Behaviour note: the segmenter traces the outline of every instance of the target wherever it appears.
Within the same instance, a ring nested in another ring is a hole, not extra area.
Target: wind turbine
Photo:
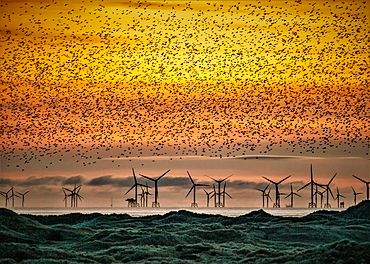
[[[65,207],[67,207],[67,199],[69,195],[66,193],[66,190],[69,190],[67,189],[63,187],[62,186],[62,190],[64,194],[64,199],[63,200],[65,203]]]
[[[197,185],[199,187],[203,187],[208,186],[210,185],[202,184],[196,184],[193,180],[189,172],[187,170],[187,173],[192,183],[193,184],[191,188],[187,194],[185,198],[187,198],[192,191],[193,191],[193,204],[192,202],[191,207],[198,207],[198,204],[196,202],[196,189]]]
[[[149,187],[146,183],[145,187],[146,185],[145,194],[144,192],[145,196],[145,207],[148,207],[148,195],[152,195],[149,191]]]
[[[75,207],[78,207],[78,198],[81,202],[83,197],[79,194],[79,193],[81,189],[82,186],[80,184],[79,187],[76,189],[75,194]]]
[[[78,207],[78,202],[77,198],[82,201],[82,197],[83,198],[79,193],[79,190],[80,192],[82,186],[80,185],[77,186],[75,183],[75,186],[73,190],[71,190],[67,188],[63,187],[63,191],[65,195],[65,200],[67,196],[68,197],[71,197],[71,207]],[[66,191],[70,192],[71,193],[67,195],[65,192]]]
[[[365,183],[366,185],[366,200],[369,200],[369,190],[370,186],[369,188],[370,181],[366,181],[354,175],[352,175],[352,176]]]
[[[291,199],[290,208],[293,208],[293,202],[294,198],[293,200],[294,195],[301,197],[302,197],[302,196],[298,194],[293,192],[293,189],[292,184],[291,182],[290,187],[291,191],[290,192],[285,198],[285,199],[289,197],[290,195]]]
[[[317,195],[320,195],[320,208],[324,207],[323,206],[323,203],[324,195],[323,195],[325,191],[323,192],[321,192],[316,189],[315,196],[316,202],[317,200]]]
[[[222,207],[225,207],[225,204],[226,200],[225,202],[226,198],[226,194],[229,198],[233,199],[226,191],[226,181],[224,184],[224,188],[221,194],[223,195],[223,200]]]
[[[13,189],[13,187],[6,192],[2,192],[0,193],[5,199],[5,208],[7,208],[8,202],[8,201],[10,198],[9,194]]]
[[[354,201],[355,206],[357,203],[357,195],[361,194],[363,193],[357,193],[351,185],[352,191],[353,189]]]
[[[340,197],[345,198],[346,198],[346,197],[340,194],[338,187],[337,186],[337,191],[336,198],[334,199],[336,199],[338,204],[338,208],[340,208]],[[344,206],[344,201],[343,203],[343,208]]]
[[[268,184],[263,190],[261,189],[256,189],[258,188],[254,189],[257,190],[261,192],[262,192],[262,203],[263,207],[262,205],[263,209],[265,207],[265,203],[266,191],[270,184]]]
[[[321,184],[317,184],[320,186],[326,189],[325,190],[323,193],[327,192],[326,196],[327,200],[326,199],[326,204],[324,204],[324,208],[329,208],[332,206],[329,203],[329,191],[334,200],[335,199],[333,194],[329,186],[330,186],[330,184],[333,180],[336,177],[337,173],[335,173],[328,183],[328,184],[325,185]]]
[[[270,195],[271,189],[270,187],[269,190],[267,193],[266,195],[265,193],[266,201],[266,207],[269,208],[269,200],[273,201],[272,200],[272,199]]]
[[[234,174],[232,174],[227,177],[223,179],[219,180],[217,180],[211,177],[206,175],[206,176],[210,178],[216,182],[217,182],[218,186],[218,193],[215,194],[218,196],[218,201],[215,205],[215,207],[221,207],[221,183],[225,181],[225,180],[229,178]]]
[[[142,186],[141,189],[141,193],[139,194],[140,198],[140,207],[144,207],[145,205],[145,190]]]
[[[204,189],[203,189],[206,195],[206,203],[208,208],[209,206],[209,202],[211,197],[210,196],[213,192],[214,191],[208,192]]]
[[[210,197],[210,198],[214,197],[214,206],[217,207],[217,195],[218,195],[215,188],[215,186],[213,183],[213,193]]]
[[[276,197],[275,204],[272,206],[275,208],[280,208],[280,195],[278,187],[278,185],[282,183],[282,182],[292,176],[290,175],[286,177],[285,178],[278,182],[275,182],[263,176],[262,177],[270,182],[275,185],[275,189]]]
[[[317,204],[316,200],[314,203],[314,185],[316,185],[317,186],[315,182],[314,183],[313,175],[312,164],[310,164],[310,176],[311,178],[310,182],[305,185],[297,190],[297,192],[301,190],[310,185],[310,197],[311,201],[308,206],[308,208],[317,208]]]
[[[11,194],[8,199],[12,198],[12,206],[14,209],[15,205],[15,197],[21,198],[20,197],[19,195],[18,197],[18,195],[14,193],[14,188],[13,187],[9,190],[11,190]]]
[[[24,207],[24,205],[25,195],[31,191],[29,190],[24,193],[23,194],[19,192],[17,192],[20,196],[21,194],[22,202],[22,207]]]
[[[158,201],[158,181],[167,174],[170,170],[168,170],[156,179],[151,178],[147,176],[145,176],[141,174],[139,175],[145,178],[154,182],[155,186],[154,185],[155,190],[154,197],[154,202],[152,203],[152,207],[160,207],[160,205]]]
[[[134,194],[134,198],[135,202],[131,202],[130,205],[132,207],[137,207],[139,206],[137,197],[138,195],[137,187],[139,186],[146,187],[146,186],[137,182],[137,180],[135,172],[133,168],[132,169],[134,181],[134,184],[132,186],[125,194],[125,195],[127,194],[134,188],[135,193]]]

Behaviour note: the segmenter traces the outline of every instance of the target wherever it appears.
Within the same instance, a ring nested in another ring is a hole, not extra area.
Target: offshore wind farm
[[[162,263],[216,263],[307,263],[324,262],[369,263],[369,175],[370,125],[369,53],[370,3],[364,0],[271,1],[267,0],[235,1],[165,1],[1,0],[0,5],[0,131],[0,222],[1,228],[0,261],[9,263],[56,262],[66,260],[76,263]]]

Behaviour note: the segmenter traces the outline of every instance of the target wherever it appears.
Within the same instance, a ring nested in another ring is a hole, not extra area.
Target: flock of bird
[[[367,150],[369,138],[368,40],[368,3],[361,1],[338,2],[334,1],[297,1],[280,5],[273,2],[245,1],[208,2],[134,1],[118,3],[109,1],[71,2],[1,2],[1,38],[2,45],[0,66],[1,112],[1,155],[6,171],[27,170],[29,165],[36,166],[48,156],[55,160],[42,166],[46,169],[64,160],[65,155],[71,153],[73,160],[84,166],[92,166],[118,149],[121,157],[172,155],[204,155],[220,157],[229,157],[257,152],[263,154],[279,148],[299,154],[320,154],[338,149],[344,154],[359,149],[364,156]],[[75,203],[79,197],[75,191]]]

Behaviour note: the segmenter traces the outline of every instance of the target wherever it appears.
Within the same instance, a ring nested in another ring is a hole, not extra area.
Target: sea
[[[127,214],[133,217],[138,217],[154,215],[163,215],[170,212],[175,211],[185,210],[200,214],[221,215],[232,217],[244,215],[253,211],[259,210],[262,208],[248,208],[244,207],[226,208],[195,208],[185,207],[181,208],[169,207],[154,208],[148,207],[80,207],[76,208],[66,207],[26,207],[22,208],[8,208],[19,214],[46,215],[60,215],[72,213],[79,213],[86,214],[99,213],[108,215],[111,214]],[[345,210],[342,208],[272,208],[263,208],[264,211],[274,216],[295,217],[301,217],[309,214],[315,211],[321,210],[340,211]]]

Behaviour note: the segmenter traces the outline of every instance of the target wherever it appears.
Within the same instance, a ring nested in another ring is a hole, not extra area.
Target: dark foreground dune
[[[7,209],[0,209],[1,240],[0,249],[0,263],[177,263],[341,263],[370,263],[370,201],[365,201],[342,212],[318,211],[302,218],[289,218],[272,216],[260,210],[238,217],[198,214],[186,211],[172,212],[162,216],[152,216],[135,218],[125,214],[104,215],[100,214],[73,214],[54,216],[19,215]]]

